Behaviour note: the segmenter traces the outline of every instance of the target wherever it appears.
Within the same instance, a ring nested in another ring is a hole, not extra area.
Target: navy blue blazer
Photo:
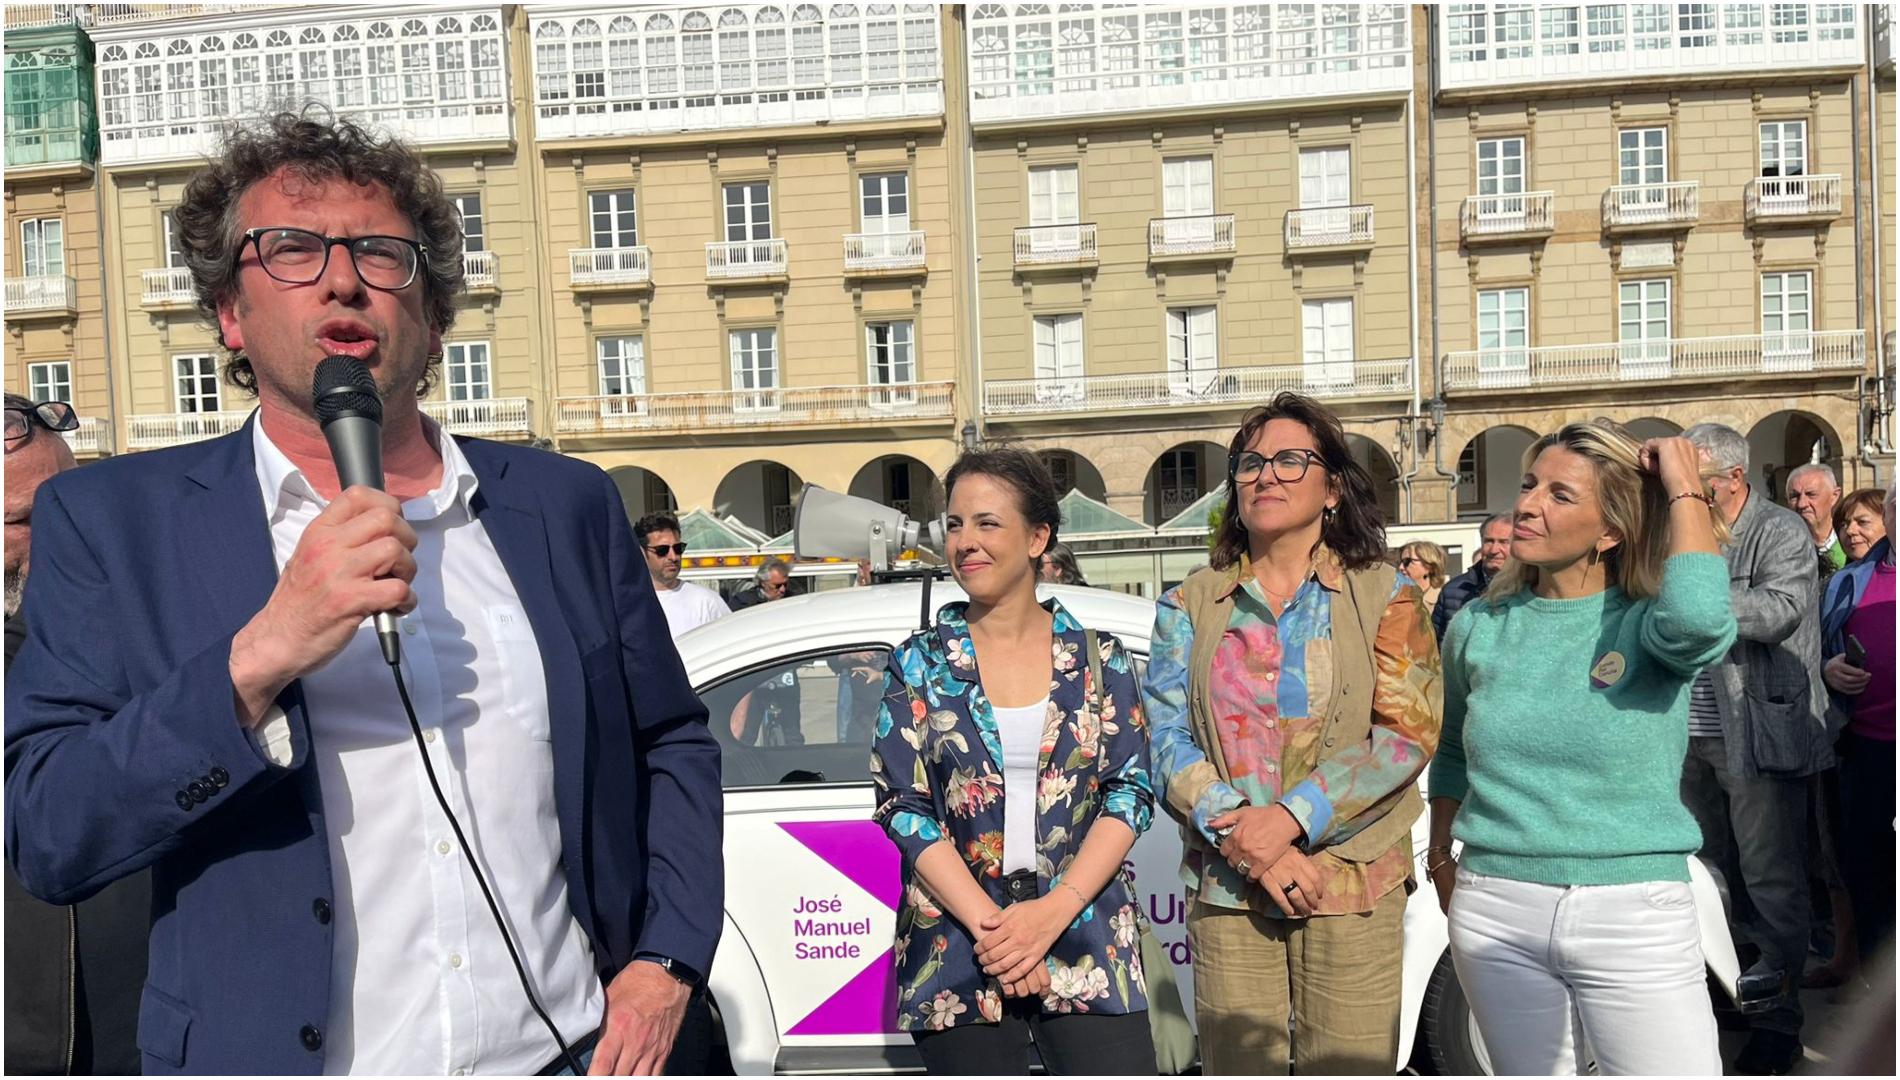
[[[240,433],[196,444],[102,461],[49,480],[34,501],[31,571],[23,608],[29,634],[5,681],[5,854],[27,889],[47,902],[69,904],[136,870],[152,867],[153,925],[138,1037],[146,1073],[321,1073],[331,985],[331,868],[316,769],[271,766],[238,725],[228,664],[232,636],[266,603],[278,577],[252,453],[254,417]],[[607,981],[640,952],[664,955],[708,973],[722,923],[720,752],[681,665],[615,485],[597,466],[543,451],[466,438],[458,442],[479,480],[473,507],[506,568],[534,630],[546,675],[559,825],[569,901]],[[306,746],[310,734],[297,682],[278,698]]]

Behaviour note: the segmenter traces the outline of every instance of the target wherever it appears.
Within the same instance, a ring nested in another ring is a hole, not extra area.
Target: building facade
[[[1889,479],[1891,451],[1879,461],[1868,411],[1879,369],[1872,192],[1866,164],[1875,131],[1869,108],[1870,12],[1852,4],[1553,5],[1455,3],[1428,13],[1433,46],[1430,196],[1433,258],[1427,269],[1439,358],[1430,383],[1436,446],[1432,464],[1457,480],[1421,488],[1422,515],[1474,517],[1510,506],[1530,440],[1571,420],[1610,415],[1647,434],[1672,433],[1704,420],[1728,423],[1751,439],[1750,481],[1780,500],[1787,471],[1812,459],[1831,464],[1849,487]]]
[[[791,529],[793,499],[806,482],[931,514],[942,508],[936,479],[954,458],[968,398],[959,399],[958,373],[967,366],[961,206],[960,74],[947,60],[943,12],[933,4],[798,4],[537,8],[531,12],[533,164],[544,219],[539,266],[548,285],[547,390],[555,445],[610,470],[634,515],[661,507],[704,507],[774,538]]]
[[[934,514],[943,472],[963,446],[1012,442],[1041,452],[1063,486],[1162,536],[1189,536],[1225,475],[1226,444],[1245,409],[1288,387],[1336,406],[1393,523],[1459,523],[1509,505],[1532,433],[1603,414],[1656,434],[1719,418],[1751,436],[1754,480],[1775,496],[1794,464],[1826,460],[1849,486],[1889,482],[1893,459],[1894,75],[1888,9],[1833,3],[1328,5],[788,4],[709,5],[17,5],[7,10],[6,384],[24,393],[73,399],[86,421],[74,440],[82,454],[138,451],[235,430],[254,402],[218,377],[223,354],[198,309],[168,218],[188,178],[229,127],[312,101],[418,145],[463,211],[467,284],[425,407],[452,431],[540,444],[599,463],[618,481],[630,512],[701,508],[752,537],[781,537],[805,482]]]
[[[93,48],[70,5],[10,5],[5,11],[5,380],[7,388],[36,400],[70,401],[81,416],[81,427],[66,436],[81,460],[111,453],[117,445],[110,418],[114,415],[102,261],[105,253],[97,186],[98,126],[93,107]]]
[[[1414,411],[1418,308],[1413,287],[1410,125],[1414,88],[1413,26],[1403,5],[1224,4],[1185,8],[982,3],[968,8],[983,432],[1041,450],[1059,479],[1135,520],[1164,525],[1224,481],[1228,442],[1242,411],[1283,388],[1308,390],[1336,403],[1358,453],[1380,480],[1396,517],[1400,418]]]

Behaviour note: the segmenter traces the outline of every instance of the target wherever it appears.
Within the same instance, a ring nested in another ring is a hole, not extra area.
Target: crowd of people
[[[1893,937],[1894,815],[1894,490],[1842,491],[1823,464],[1794,470],[1783,507],[1752,481],[1746,438],[1719,424],[1640,441],[1609,420],[1569,424],[1533,443],[1513,508],[1484,522],[1470,567],[1423,541],[1390,556],[1374,483],[1324,404],[1287,392],[1246,413],[1229,443],[1223,515],[1209,563],[1158,599],[1146,677],[1116,637],[1085,625],[1038,583],[1086,584],[1060,533],[1058,491],[1036,456],[1007,446],[968,450],[946,474],[946,562],[964,594],[889,655],[851,654],[833,668],[875,708],[838,708],[838,739],[870,742],[876,818],[900,853],[895,1019],[933,1073],[1058,1073],[1143,1074],[1193,1058],[1161,1009],[1171,979],[1123,861],[1159,806],[1181,829],[1201,1067],[1208,1073],[1391,1073],[1398,1050],[1404,910],[1422,881],[1448,917],[1452,959],[1495,1067],[1509,1073],[1721,1072],[1689,860],[1701,858],[1726,884],[1749,1036],[1735,1071],[1785,1073],[1802,1057],[1801,986],[1861,989]],[[720,747],[670,641],[693,627],[794,591],[790,564],[771,559],[731,598],[680,579],[687,546],[670,514],[629,521],[613,483],[584,462],[442,433],[419,409],[459,287],[459,225],[439,182],[413,150],[354,127],[285,115],[234,140],[190,185],[174,215],[203,307],[260,408],[239,434],[77,470],[59,434],[78,425],[67,404],[6,397],[7,1072],[657,1072],[704,1007],[722,902]],[[334,354],[372,361],[389,491],[341,483],[310,375]],[[804,739],[791,672],[751,688],[729,720],[742,746]],[[154,570],[151,550],[215,550],[212,568]],[[1411,847],[1429,795],[1429,842]]]
[[[1136,684],[1119,641],[1084,626],[1035,584],[1062,576],[1054,486],[1031,454],[1005,448],[968,452],[947,476],[949,566],[967,594],[892,654],[874,744],[875,816],[901,851],[905,891],[897,922],[898,1018],[933,1072],[1027,1073],[1033,1047],[1050,1072],[1152,1073],[1165,1027],[1135,1022],[1159,973],[1141,965],[1142,905],[1114,867],[1160,806],[1182,829],[1200,1064],[1206,1073],[1390,1073],[1398,1050],[1403,909],[1421,876],[1448,917],[1453,963],[1495,1068],[1502,1073],[1722,1073],[1690,859],[1720,874],[1743,970],[1736,997],[1750,1030],[1731,1071],[1779,1075],[1802,1059],[1800,987],[1855,982],[1891,936],[1894,831],[1892,492],[1841,493],[1824,466],[1796,470],[1783,508],[1750,481],[1746,439],[1720,424],[1640,441],[1609,420],[1569,424],[1531,446],[1515,506],[1483,523],[1473,564],[1453,577],[1445,549],[1415,541],[1390,558],[1372,479],[1348,452],[1339,420],[1319,402],[1289,392],[1247,413],[1229,446],[1226,514],[1207,566],[1160,597],[1145,678]],[[1429,843],[1415,864],[1410,831],[1425,809],[1420,779],[1430,798]],[[1810,917],[1810,887],[1832,896],[1830,937]],[[1808,973],[1810,941],[1842,941]]]

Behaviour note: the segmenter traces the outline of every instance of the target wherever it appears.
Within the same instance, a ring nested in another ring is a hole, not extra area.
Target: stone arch
[[[1106,502],[1107,487],[1101,472],[1089,459],[1076,451],[1064,449],[1039,450],[1038,455],[1056,483],[1059,495],[1067,494],[1071,490],[1079,490],[1086,496],[1097,501]]]
[[[711,512],[720,517],[733,516],[745,524],[774,538],[791,529],[793,519],[792,506],[803,482],[797,473],[776,461],[755,459],[730,469],[717,487]]]
[[[1203,439],[1176,443],[1161,452],[1150,465],[1143,488],[1143,520],[1150,525],[1157,525],[1167,521],[1224,481],[1226,446]]]
[[[1522,475],[1522,456],[1539,436],[1529,429],[1515,424],[1495,424],[1479,432],[1463,445],[1452,459],[1452,467],[1459,477],[1455,493],[1457,518],[1476,520],[1510,509],[1514,502]]]
[[[641,466],[619,466],[607,470],[620,493],[630,521],[637,521],[645,514],[658,511],[678,512],[678,502],[672,487],[656,472]]]
[[[1787,474],[1800,465],[1816,462],[1832,467],[1838,479],[1846,482],[1842,469],[1845,448],[1838,433],[1826,419],[1804,410],[1782,410],[1762,418],[1748,431],[1749,453],[1748,480],[1760,487],[1764,496],[1775,502],[1784,502]]]
[[[1386,448],[1367,436],[1349,432],[1345,437],[1352,458],[1367,470],[1385,522],[1389,524],[1397,523],[1399,515],[1398,465]]]
[[[860,468],[849,485],[846,493],[898,509],[914,521],[930,521],[943,512],[945,501],[942,483],[930,466],[914,457],[902,454],[888,454],[873,459]]]

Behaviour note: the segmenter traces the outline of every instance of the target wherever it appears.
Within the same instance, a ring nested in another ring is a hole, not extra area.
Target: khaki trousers
[[[1203,1072],[1208,1075],[1273,1074],[1322,1074],[1393,1075],[1397,1066],[1401,996],[1402,922],[1407,889],[1399,886],[1380,899],[1371,913],[1314,917],[1304,920],[1267,918],[1251,912],[1215,907],[1194,899],[1186,921],[1192,952],[1195,1005]]]

